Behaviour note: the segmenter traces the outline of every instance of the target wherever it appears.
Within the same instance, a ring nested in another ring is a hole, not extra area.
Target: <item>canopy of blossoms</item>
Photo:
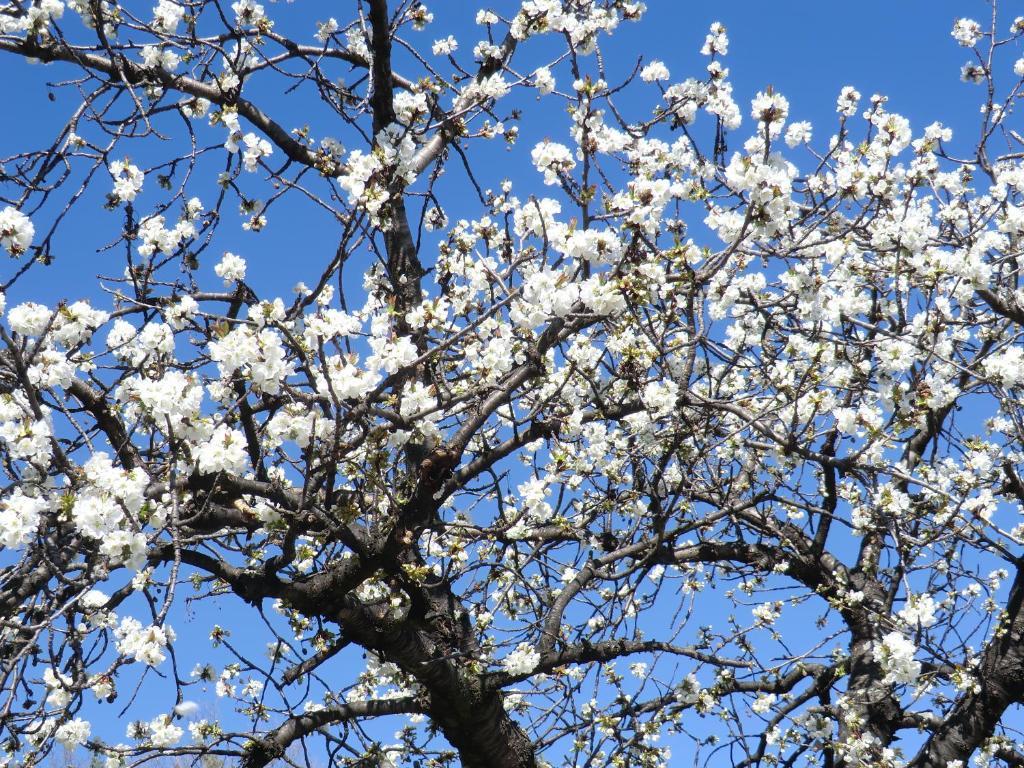
[[[1024,137],[1012,112],[1024,86],[1024,18],[956,19],[951,30],[981,104],[978,138],[958,142],[941,122],[916,123],[846,86],[827,125],[792,119],[790,100],[769,86],[741,104],[732,91],[727,27],[678,33],[704,55],[704,70],[680,74],[647,57],[622,79],[608,75],[619,27],[644,23],[645,4],[626,0],[526,0],[476,12],[472,35],[441,28],[421,1],[365,0],[323,8],[339,16],[316,22],[291,6],[205,0],[116,3],[110,0],[13,0],[0,8],[0,62],[15,78],[30,59],[75,103],[58,135],[4,157],[0,185],[0,248],[7,254],[0,311],[0,766],[92,759],[112,768],[171,758],[183,765],[307,765],[499,768],[708,765],[953,768],[1024,765],[1024,746],[1012,725],[1024,693],[1024,407],[1024,250]],[[31,300],[23,287],[67,267],[76,215],[104,231],[94,284],[65,284],[63,301]],[[559,127],[531,147],[517,144],[520,122],[533,113]],[[289,231],[291,250],[238,244],[263,242],[277,225]],[[525,169],[513,175],[493,160],[496,146]]]

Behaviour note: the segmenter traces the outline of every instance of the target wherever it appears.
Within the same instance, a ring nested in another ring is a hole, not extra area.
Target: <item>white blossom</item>
[[[144,626],[136,619],[129,617],[124,617],[121,621],[114,634],[117,639],[117,648],[119,652],[149,666],[159,665],[166,657],[165,648],[177,638],[172,629],[168,625],[160,626],[153,625]]]
[[[26,252],[32,241],[35,233],[35,229],[29,217],[12,206],[6,206],[0,212],[0,245],[13,257],[19,256]]]
[[[972,19],[964,18],[960,18],[955,22],[951,33],[954,38],[961,46],[968,47],[974,47],[984,34],[980,24]]]
[[[651,62],[642,69],[640,73],[641,79],[647,82],[655,82],[668,80],[670,76],[669,70],[663,62],[655,60]]]
[[[551,71],[548,67],[541,67],[534,71],[534,83],[538,91],[542,95],[547,95],[554,91],[556,85],[556,81]]]
[[[521,643],[502,660],[502,665],[505,671],[513,675],[527,674],[533,671],[540,662],[541,656],[530,643]]]
[[[215,273],[224,280],[224,285],[229,286],[235,282],[245,280],[247,264],[243,258],[235,254],[229,252],[225,252],[222,258],[214,268]]]
[[[433,43],[432,49],[432,53],[437,56],[445,56],[453,54],[458,48],[458,42],[454,36],[450,35],[443,39],[437,40]]]
[[[874,660],[880,664],[884,673],[883,682],[897,685],[904,684],[913,684],[917,679],[921,670],[921,663],[913,659],[917,650],[913,643],[897,630],[885,635],[880,642],[875,643],[872,652]]]
[[[89,722],[80,718],[75,718],[64,723],[58,727],[55,733],[55,739],[64,746],[70,749],[83,745],[89,740],[91,733],[91,726]]]
[[[245,448],[246,444],[243,434],[237,430],[222,424],[216,428],[211,436],[196,449],[196,468],[203,473],[212,473],[225,472],[233,474],[241,474],[249,463]]]

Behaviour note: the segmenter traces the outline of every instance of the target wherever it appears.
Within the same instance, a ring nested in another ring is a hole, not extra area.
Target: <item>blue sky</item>
[[[984,23],[990,13],[987,3],[900,1],[763,3],[746,0],[695,3],[649,0],[649,14],[641,25],[625,25],[601,44],[611,73],[626,74],[639,57],[663,60],[672,72],[672,81],[702,76],[706,60],[698,52],[710,22],[719,20],[729,29],[730,51],[725,60],[746,122],[731,140],[737,147],[750,132],[749,100],[769,84],[789,98],[792,120],[809,120],[815,125],[814,145],[821,146],[836,126],[835,99],[843,85],[853,85],[866,97],[878,92],[889,96],[888,109],[908,116],[916,133],[936,119],[955,129],[954,147],[969,148],[977,132],[980,88],[959,82],[959,69],[969,56],[948,34],[957,15],[970,15]],[[107,178],[100,175],[95,205],[82,207],[69,221],[58,244],[59,259],[53,268],[38,269],[12,293],[9,303],[32,299],[46,302],[97,296],[93,274],[114,274],[122,268],[122,250],[96,255],[95,248],[117,236],[120,214],[102,211],[98,204],[110,187]],[[306,223],[297,231],[287,208],[271,215],[269,228],[259,235],[242,232],[230,215],[212,251],[233,250],[246,256],[256,280],[290,298],[289,288],[296,280],[316,277],[300,267],[316,263],[333,250],[333,232],[327,217]],[[57,90],[51,102],[42,83],[67,77],[68,70],[28,65],[8,57],[0,58],[0,72],[8,88],[8,120],[0,134],[0,155],[41,146],[50,141],[77,103],[73,91]],[[520,143],[509,152],[499,143],[480,149],[487,166],[484,183],[495,188],[503,177],[512,178],[521,197],[548,193],[528,162],[530,148],[541,138],[568,141],[568,122],[565,115],[525,93],[512,97],[524,110]],[[480,34],[462,0],[432,2],[435,23],[411,39],[429,50],[430,41],[454,33],[466,54]],[[241,615],[227,609],[221,614],[201,609],[190,623],[183,615],[176,621],[183,672],[187,673],[196,659],[211,655],[205,638],[211,623],[237,624]],[[268,5],[268,14],[279,21],[281,31],[294,30],[312,43],[313,21],[343,10],[326,3],[298,0],[291,4]],[[267,88],[265,110],[289,128],[304,122],[298,99]],[[637,83],[634,97],[623,97],[619,103],[631,118],[647,116],[658,101],[655,87]],[[144,701],[137,715],[144,720],[168,709],[165,701]],[[454,162],[446,186],[457,196],[466,185]],[[545,42],[524,49],[522,60],[539,66]],[[474,215],[478,209],[470,198],[455,202],[455,217]],[[199,133],[209,144],[223,140],[223,128],[206,128]],[[123,738],[123,726],[108,715],[113,738]],[[315,135],[334,132],[330,126],[313,124]],[[556,72],[561,88],[569,84],[565,69]],[[71,11],[63,21],[70,29],[78,23]],[[158,197],[149,189],[139,204]],[[504,12],[513,6],[506,2],[494,4]],[[3,280],[16,265],[4,264]],[[1005,17],[998,26],[1004,32],[1011,19]],[[712,609],[707,622],[722,618]],[[213,258],[204,268],[212,276]]]

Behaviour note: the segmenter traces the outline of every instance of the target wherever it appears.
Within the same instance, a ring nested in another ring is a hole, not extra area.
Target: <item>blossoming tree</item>
[[[26,58],[51,65],[76,105],[56,140],[6,158],[0,181],[0,247],[9,254],[0,337],[0,764],[35,765],[71,752],[117,767],[172,757],[182,764],[405,766],[658,766],[700,758],[712,765],[914,766],[1024,765],[1013,722],[1024,693],[1024,469],[1024,290],[1020,286],[1024,208],[1024,141],[1010,114],[1024,86],[1023,19],[955,20],[952,37],[971,55],[962,78],[980,84],[980,141],[957,154],[942,123],[921,127],[847,86],[829,126],[789,121],[789,101],[769,87],[741,106],[729,82],[727,29],[716,23],[703,41],[706,70],[680,79],[656,59],[609,83],[615,28],[644,21],[644,4],[631,0],[534,0],[476,13],[476,40],[435,29],[427,6],[407,0],[357,0],[292,37],[298,11],[256,1],[12,0],[0,9],[3,70],[16,77]],[[48,305],[19,294],[38,275],[62,270],[66,222],[105,207],[110,225],[98,283]],[[257,245],[274,226],[277,206],[293,232],[328,232],[330,250],[286,266]],[[515,147],[519,119],[534,109],[569,117],[536,146]],[[481,158],[497,143],[535,166],[512,183]],[[252,251],[236,255],[237,207]]]

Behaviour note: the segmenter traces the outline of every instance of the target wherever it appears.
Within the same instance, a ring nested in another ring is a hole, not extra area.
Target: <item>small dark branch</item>
[[[195,80],[186,76],[173,74],[161,68],[147,68],[122,57],[117,64],[105,57],[77,50],[63,43],[42,43],[29,39],[20,41],[0,40],[0,49],[47,62],[61,61],[80,65],[85,69],[106,74],[112,77],[124,76],[128,83],[156,82],[162,87],[206,99],[215,104],[234,107],[238,113],[265,134],[289,159],[307,166],[316,167],[316,155],[290,135],[287,130],[273,120],[252,103],[214,85]]]
[[[289,685],[310,672],[334,656],[350,644],[348,640],[342,639],[311,657],[287,669],[282,676],[282,681],[284,685]]]
[[[663,653],[690,658],[701,662],[725,667],[748,668],[750,663],[725,659],[715,655],[702,652],[692,647],[677,646],[667,642],[630,640],[621,639],[575,645],[558,652],[546,653],[535,669],[528,673],[512,674],[505,672],[496,672],[489,675],[486,683],[488,687],[497,689],[567,665],[609,661],[626,656],[643,653]]]
[[[67,389],[96,420],[97,425],[103,432],[125,469],[130,470],[138,466],[142,463],[136,447],[132,443],[122,423],[111,411],[101,393],[89,385],[79,380],[74,380]]]
[[[413,697],[354,702],[307,713],[290,718],[263,738],[251,743],[241,762],[242,768],[260,768],[283,756],[291,744],[322,727],[358,718],[419,713],[423,711],[421,704]]]

